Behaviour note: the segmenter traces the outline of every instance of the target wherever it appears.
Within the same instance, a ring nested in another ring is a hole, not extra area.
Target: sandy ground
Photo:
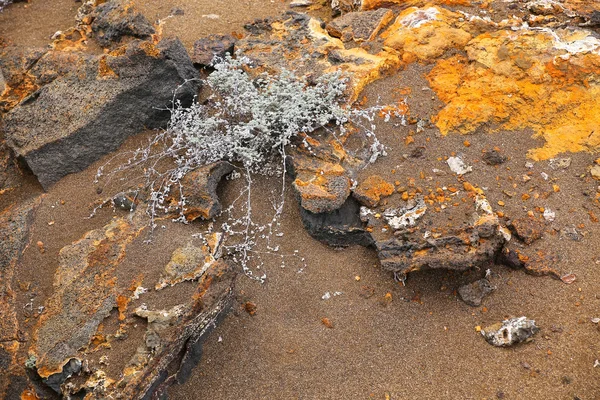
[[[577,274],[577,281],[570,286],[548,277],[537,278],[501,266],[489,265],[497,290],[476,309],[461,302],[454,292],[460,284],[482,277],[484,270],[461,274],[436,271],[413,273],[403,287],[380,269],[374,250],[357,247],[336,250],[312,239],[303,229],[292,190],[287,190],[279,254],[284,255],[284,268],[279,255],[263,255],[266,279],[263,285],[240,274],[233,310],[205,343],[203,356],[188,381],[169,390],[169,399],[587,399],[600,399],[600,368],[592,367],[600,355],[599,330],[589,319],[600,316],[600,260],[594,249],[599,246],[600,228],[587,216],[597,184],[588,178],[579,177],[596,156],[582,153],[572,155],[573,163],[567,170],[553,171],[546,162],[537,163],[528,183],[518,179],[527,173],[525,151],[540,144],[526,132],[469,135],[470,148],[464,145],[465,136],[438,137],[433,128],[415,136],[415,144],[405,145],[403,139],[414,126],[405,127],[380,124],[379,139],[390,148],[388,156],[360,174],[390,176],[393,168],[399,181],[431,175],[432,167],[448,171],[441,157],[460,152],[475,168],[467,180],[486,188],[490,202],[505,201],[504,212],[515,219],[537,206],[551,207],[558,215],[552,227],[578,226],[587,235],[579,242],[564,239],[551,228],[537,246],[559,253],[561,270]],[[37,307],[48,296],[60,248],[80,238],[87,231],[104,225],[114,214],[108,209],[87,220],[92,203],[119,188],[118,181],[99,196],[92,179],[99,162],[84,172],[65,177],[46,194],[36,218],[33,242],[43,240],[47,251],[42,255],[32,246],[26,251],[18,276],[35,287]],[[278,13],[286,7],[286,3],[266,1],[225,2],[169,0],[164,2],[137,1],[151,20],[165,18],[174,6],[184,10],[184,15],[167,19],[164,33],[180,35],[187,47],[204,34],[238,32],[245,21]],[[48,1],[32,0],[26,7],[20,3],[0,14],[0,35],[18,44],[43,45],[55,30],[68,27],[78,3],[67,0]],[[431,101],[431,92],[421,90],[427,68],[415,66],[398,77],[383,79],[367,89],[369,100],[381,95],[382,102],[391,101],[394,88],[411,87],[413,95],[407,99],[413,116],[426,117],[435,111],[436,100]],[[523,314],[536,320],[541,329],[532,342],[507,349],[492,348],[474,328]],[[144,263],[166,261],[173,247],[193,233],[206,229],[205,223],[183,226],[168,224],[151,251],[130,254],[123,268],[144,268]],[[277,182],[261,178],[254,187],[254,210],[261,219],[273,212],[267,194],[277,189]],[[511,159],[499,168],[480,163],[481,151],[498,146]],[[547,192],[554,182],[562,189],[545,199],[521,201],[521,192]],[[227,182],[221,191],[225,206],[237,195],[242,181]],[[457,181],[451,174],[421,182],[424,186]],[[418,146],[426,147],[423,159],[402,157]],[[249,301],[257,305],[257,313],[251,317],[242,306]],[[434,223],[446,223],[444,212],[432,218]],[[394,300],[385,306],[380,299],[389,292]],[[321,299],[326,292],[342,292],[328,300]],[[540,172],[547,172],[555,181],[551,183],[542,178]],[[140,139],[132,139],[124,147],[135,148]],[[503,190],[517,191],[518,195],[508,199]],[[334,328],[325,327],[321,318],[329,318]],[[29,300],[20,292],[18,300],[21,304]],[[213,13],[221,17],[217,19],[202,17]],[[33,185],[22,196],[36,192]]]

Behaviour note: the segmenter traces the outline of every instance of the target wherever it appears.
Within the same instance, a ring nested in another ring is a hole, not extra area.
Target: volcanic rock
[[[96,57],[76,52],[49,51],[34,64],[26,74],[31,77],[26,89],[34,91],[4,116],[4,125],[7,142],[17,155],[25,160],[45,189],[67,174],[82,170],[101,156],[117,149],[126,137],[141,131],[144,127],[157,128],[165,125],[169,118],[168,108],[174,98],[179,99],[185,104],[190,103],[196,93],[197,83],[190,83],[178,88],[185,80],[196,77],[196,72],[185,49],[179,40],[164,40],[156,45],[150,42],[136,40],[110,53]]]
[[[228,52],[232,56],[234,53],[234,48],[236,40],[232,35],[219,35],[213,34],[196,41],[193,46],[192,62],[197,65],[203,67],[211,66],[216,57],[223,59]]]
[[[137,11],[131,3],[123,5],[121,1],[109,1],[96,7],[91,15],[93,21],[91,24],[91,29],[100,45],[106,47],[118,43],[122,38],[127,37],[142,39],[147,39],[156,32],[154,28],[142,13]]]
[[[21,366],[17,362],[17,353],[21,347],[22,337],[15,309],[15,294],[12,286],[15,270],[22,253],[28,244],[31,227],[35,211],[40,202],[40,198],[24,201],[18,205],[12,205],[0,212],[0,365],[3,372],[0,376],[0,398],[11,398],[11,396],[18,396],[18,393],[13,393],[10,386],[17,382],[22,374]]]
[[[484,278],[463,286],[459,287],[458,292],[462,300],[467,304],[471,306],[476,307],[480,306],[484,298],[491,294],[495,289],[488,280]]]
[[[222,177],[233,171],[233,166],[227,162],[218,162],[200,167],[186,174],[181,181],[185,205],[183,208],[183,213],[187,221],[192,221],[198,218],[211,219],[218,215],[221,211],[221,206],[217,194],[217,186]]]
[[[515,219],[510,222],[509,227],[516,235],[518,239],[529,245],[542,237],[544,228],[544,223],[530,218],[521,218],[519,219]]]
[[[374,40],[379,32],[393,19],[393,12],[388,9],[382,8],[377,10],[364,12],[351,12],[335,19],[326,25],[327,33],[334,37],[339,38],[344,42],[353,41],[360,42]]]
[[[523,316],[518,318],[513,318],[505,320],[501,323],[497,323],[481,330],[481,333],[489,344],[499,347],[508,347],[527,340],[537,333],[539,329],[536,325],[534,320],[530,320]]]
[[[353,198],[349,197],[340,208],[329,212],[321,213],[313,213],[301,207],[300,212],[304,226],[308,233],[314,238],[331,246],[338,247],[350,246],[356,244],[364,246],[369,246],[373,244],[373,240],[360,219],[359,214],[360,205]]]
[[[383,179],[381,176],[375,175],[368,177],[353,190],[353,196],[363,205],[373,208],[377,206],[382,198],[391,195],[394,191],[394,186]]]

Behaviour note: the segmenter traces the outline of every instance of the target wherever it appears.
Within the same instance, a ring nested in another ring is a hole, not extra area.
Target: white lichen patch
[[[414,226],[419,218],[420,218],[425,214],[427,207],[422,197],[418,197],[413,204],[410,204],[405,207],[400,209],[388,210],[384,211],[384,216],[391,229],[396,230]]]

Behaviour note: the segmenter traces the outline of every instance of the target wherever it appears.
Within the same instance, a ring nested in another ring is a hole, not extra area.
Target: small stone
[[[359,293],[359,296],[366,299],[371,298],[375,293],[375,288],[371,286],[362,286]]]
[[[497,323],[481,330],[481,333],[488,342],[489,343],[497,347],[508,347],[525,341],[529,339],[539,331],[539,329],[536,325],[534,320],[528,319],[524,316],[517,318],[512,318],[505,320],[501,323]]]
[[[251,302],[246,302],[244,305],[244,309],[249,315],[253,316],[256,314],[257,308],[256,304]]]
[[[451,171],[458,175],[463,175],[467,173],[472,172],[472,166],[467,166],[462,159],[463,158],[457,157],[450,157],[447,161],[448,166],[450,167]]]
[[[598,180],[600,180],[600,165],[595,165],[590,169],[590,173],[592,177]]]
[[[467,304],[474,307],[480,306],[484,298],[486,297],[495,290],[495,286],[494,288],[487,279],[481,279],[466,285],[461,286],[458,290],[458,292],[462,300]]]
[[[212,34],[195,42],[193,46],[192,60],[194,64],[205,67],[207,66],[211,66],[216,58],[224,58],[227,53],[233,54],[236,40],[232,35],[222,35]]]
[[[289,6],[293,8],[294,7],[307,7],[313,4],[311,0],[293,0],[290,4]]]
[[[322,324],[326,327],[330,329],[333,329],[334,327],[333,323],[331,322],[329,318],[324,317],[324,318],[321,319]]]
[[[554,158],[549,160],[549,165],[553,170],[562,169],[567,169],[571,164],[571,158]]]
[[[490,151],[484,152],[482,158],[485,163],[493,166],[502,164],[506,162],[507,161],[507,157],[501,154],[501,153],[496,150],[492,150]]]
[[[361,203],[368,207],[372,208],[377,206],[382,198],[389,196],[394,192],[394,186],[386,181],[381,177],[377,175],[372,175],[366,179],[354,189],[353,196]]]

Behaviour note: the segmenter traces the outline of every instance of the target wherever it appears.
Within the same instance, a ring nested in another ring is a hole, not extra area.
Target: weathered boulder
[[[156,45],[151,42],[137,40],[107,54],[96,56],[75,52],[50,51],[33,64],[27,74],[34,81],[29,85],[36,90],[5,115],[4,126],[7,142],[17,155],[25,160],[45,189],[67,174],[82,170],[103,155],[115,150],[129,136],[139,132],[144,128],[157,128],[165,125],[169,117],[168,108],[173,99],[179,99],[185,104],[191,102],[198,88],[198,83],[190,82],[180,87],[188,79],[195,78],[197,74],[185,49],[179,39],[162,41]]]
[[[408,202],[407,206],[401,209],[389,209],[379,214],[365,207],[361,208],[361,217],[366,222],[373,238],[382,267],[400,276],[423,269],[439,269],[464,270],[485,265],[494,261],[501,250],[509,234],[507,230],[501,226],[496,216],[483,196],[477,196],[474,200],[480,213],[473,215],[473,220],[468,220],[450,227],[444,221],[439,226],[432,221],[422,222],[429,209],[422,198],[417,198]]]
[[[192,61],[197,65],[203,67],[211,66],[215,58],[224,58],[228,52],[233,56],[236,39],[230,35],[222,35],[212,34],[196,41],[193,46]]]
[[[130,37],[142,39],[147,39],[157,32],[144,15],[137,11],[131,3],[123,4],[119,1],[110,1],[98,5],[90,15],[92,19],[91,28],[95,38],[101,46],[106,47],[118,43],[123,37]]]

